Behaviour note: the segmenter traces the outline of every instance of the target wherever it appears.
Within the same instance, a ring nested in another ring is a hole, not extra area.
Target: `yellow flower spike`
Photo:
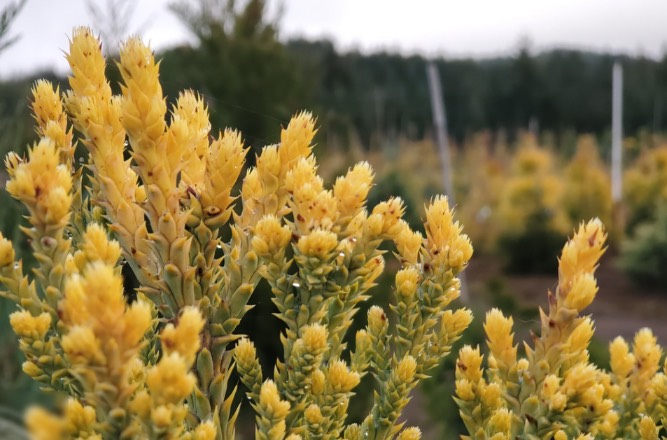
[[[61,418],[55,416],[43,409],[38,407],[32,407],[27,410],[25,417],[26,426],[33,440],[52,440],[62,438],[65,433],[66,428],[65,421]]]
[[[237,363],[248,364],[253,363],[256,358],[256,349],[252,341],[245,337],[242,337],[234,348],[234,353]]]
[[[426,209],[426,219],[425,226],[427,238],[425,248],[437,266],[444,265],[452,269],[456,272],[462,270],[472,256],[473,250],[467,235],[462,234],[462,228],[459,224],[453,220],[453,213],[449,206],[447,198],[443,196],[437,196]]]
[[[60,153],[61,162],[70,165],[72,158],[74,149],[71,144],[72,140],[72,132],[67,130],[67,117],[64,111],[60,97],[59,88],[54,89],[52,84],[48,81],[44,80],[38,80],[35,84],[32,90],[32,108],[34,117],[37,123],[37,131],[39,135],[51,138],[55,143]]]
[[[458,398],[464,401],[473,401],[475,398],[475,394],[472,383],[467,379],[458,379],[455,383],[455,391]]]
[[[174,117],[184,121],[189,128],[191,143],[184,148],[192,153],[184,155],[182,167],[182,179],[185,184],[195,186],[201,188],[204,184],[207,157],[209,152],[209,145],[208,138],[210,130],[210,126],[208,109],[202,97],[190,89],[180,93],[176,103],[172,111]]]
[[[620,419],[619,415],[616,411],[610,410],[605,413],[601,424],[598,425],[597,430],[603,435],[610,438],[615,434],[618,428],[618,423]]]
[[[639,426],[639,433],[642,440],[657,440],[659,437],[659,430],[654,421],[648,416],[646,415],[641,418]]]
[[[400,197],[393,197],[387,201],[381,202],[375,206],[372,212],[372,215],[380,215],[382,218],[382,229],[379,235],[384,235],[393,238],[403,230],[404,224],[400,222],[405,210],[405,205]]]
[[[457,337],[469,326],[473,319],[473,314],[469,309],[461,308],[453,312],[450,310],[446,310],[442,317],[441,328],[441,335],[446,335],[450,338]]]
[[[284,420],[288,413],[290,408],[289,402],[281,400],[278,391],[276,384],[271,380],[267,380],[261,385],[260,396],[260,405],[265,408],[268,416],[275,420]]]
[[[315,126],[315,121],[311,113],[304,111],[292,117],[286,129],[281,130],[281,141],[279,150],[281,167],[281,175],[283,176],[301,159],[310,156],[312,149],[311,143],[316,133]]]
[[[210,419],[198,425],[193,434],[193,440],[214,440],[217,435],[217,430],[214,424]]]
[[[401,219],[399,222],[400,226],[400,231],[394,238],[394,242],[401,258],[405,263],[415,265],[418,261],[420,252],[424,241],[421,233],[417,231],[412,231],[406,221]]]
[[[549,399],[553,397],[558,391],[560,386],[560,378],[553,374],[549,374],[551,375],[547,375],[542,384],[541,391],[541,396],[545,399]]]
[[[388,325],[387,321],[387,317],[384,311],[381,307],[377,306],[371,306],[368,312],[368,326],[371,333],[375,335],[380,334]]]
[[[46,333],[49,329],[51,325],[51,315],[47,313],[42,313],[37,316],[32,316],[27,310],[22,310],[10,314],[10,324],[15,333],[21,338],[28,338],[38,340],[43,339]]]
[[[65,299],[62,305],[64,321],[72,324],[91,323],[96,334],[104,334],[115,328],[118,323],[122,321],[122,317],[125,311],[122,280],[112,267],[100,262],[95,262],[87,266],[82,276],[76,274],[66,283],[65,292]]]
[[[420,279],[420,275],[418,271],[415,267],[411,266],[400,270],[396,273],[396,289],[400,295],[406,298],[410,298],[415,295]]]
[[[194,306],[188,306],[183,309],[176,326],[170,323],[161,331],[160,338],[163,349],[165,354],[176,353],[180,354],[189,366],[195,361],[196,355],[201,346],[200,334],[204,326],[205,322],[198,308]]]
[[[73,364],[77,365],[91,365],[95,366],[104,365],[106,361],[100,342],[93,331],[90,327],[74,326],[70,330],[62,339],[62,347],[65,353]]]
[[[481,365],[483,357],[480,353],[479,347],[474,349],[469,345],[465,345],[459,352],[459,357],[457,361],[456,368],[457,377],[467,378],[471,383],[477,383],[482,377]]]
[[[287,440],[302,440],[302,439],[301,435],[297,434],[290,434],[284,439]]]
[[[315,159],[313,156],[300,158],[291,169],[287,172],[284,183],[285,189],[289,192],[294,193],[305,188],[307,188],[315,194],[321,192],[323,189],[323,180],[316,174],[317,168]]]
[[[319,406],[316,404],[311,404],[306,408],[304,412],[304,416],[306,420],[309,424],[315,425],[319,424],[323,422],[324,418],[321,411]]]
[[[577,363],[566,374],[561,390],[569,397],[579,394],[590,388],[595,384],[597,375],[595,367],[590,364]]]
[[[277,255],[279,252],[285,250],[290,241],[292,234],[289,227],[281,224],[280,220],[271,214],[262,218],[253,228],[254,236],[251,242],[254,251],[261,257],[270,258]]]
[[[109,265],[114,266],[120,257],[121,252],[119,243],[117,241],[108,239],[105,229],[100,225],[96,223],[90,223],[87,227],[83,237],[82,244],[79,251],[75,253],[74,257],[76,265],[80,272],[84,270],[86,264],[95,261],[99,261]]]
[[[594,219],[586,223],[581,225],[572,238],[564,246],[559,262],[559,278],[570,282],[574,280],[576,274],[593,273],[597,263],[604,251],[604,246],[607,236],[605,232],[604,227],[599,219]]]
[[[43,138],[28,152],[29,160],[19,164],[14,171],[14,176],[7,182],[6,187],[9,193],[14,197],[22,201],[31,211],[31,223],[36,224],[45,224],[63,227],[67,221],[71,204],[71,197],[69,193],[72,187],[71,175],[64,165],[60,165],[58,153],[54,142],[48,138]]]
[[[568,351],[572,354],[578,353],[582,353],[587,349],[594,332],[593,323],[591,319],[587,317],[576,327],[567,340]],[[587,361],[589,356],[584,356],[586,357],[580,361]]]
[[[412,383],[415,378],[416,371],[417,365],[415,358],[410,355],[407,355],[401,359],[396,368],[396,373],[399,380],[403,383],[407,384]]]
[[[217,218],[220,223],[227,220],[229,214],[224,214],[234,199],[230,194],[243,168],[246,153],[240,133],[234,130],[226,129],[211,145],[206,162],[205,185],[201,195],[202,204],[208,217]],[[258,199],[262,193],[261,183],[256,169],[250,169],[244,180],[242,190],[243,200]]]
[[[581,434],[575,439],[578,440],[594,440],[594,438],[592,435],[588,434]]]
[[[166,105],[158,78],[158,65],[155,61],[152,51],[137,38],[131,38],[121,47],[119,68],[124,82],[122,88],[124,97],[122,105],[123,115],[123,124],[129,135],[133,145],[133,149],[142,151],[146,148],[154,148],[156,143],[162,136],[166,129],[165,117],[166,111]],[[152,159],[149,163],[156,163]]]
[[[556,392],[551,398],[549,404],[549,409],[553,411],[563,411],[567,404],[567,396],[560,392]]]
[[[79,27],[74,29],[72,37],[70,41],[70,47],[66,57],[73,71],[73,75],[69,77],[69,83],[71,88],[77,95],[84,96],[93,96],[100,100],[105,101],[111,99],[111,90],[106,80],[105,71],[106,63],[102,53],[99,40],[95,37],[91,29],[87,27]]]
[[[512,413],[506,408],[500,408],[493,411],[493,412],[488,422],[489,428],[494,432],[499,432],[509,434],[511,426],[512,417]]]
[[[301,237],[297,244],[297,248],[303,255],[324,260],[328,258],[337,246],[339,241],[337,236],[334,232],[318,229],[309,234]]]
[[[175,352],[163,357],[158,363],[147,371],[146,382],[151,393],[158,403],[167,403],[178,404],[190,394],[196,382],[195,376],[189,373],[190,368],[185,359],[179,354]]]
[[[499,407],[502,403],[501,397],[503,392],[499,383],[492,382],[485,386],[481,390],[481,400],[484,405],[488,408],[494,409]]]
[[[397,438],[397,440],[420,440],[422,434],[420,429],[416,427],[408,427],[410,428],[403,429],[399,434]]]
[[[87,431],[92,429],[96,419],[95,409],[90,406],[84,406],[78,401],[70,397],[67,402],[65,408],[65,418],[68,426],[67,430],[70,432]]]
[[[360,162],[350,169],[345,176],[338,177],[334,185],[333,192],[339,210],[342,218],[351,218],[357,215],[360,210],[364,207],[374,176],[371,166],[366,162]]]
[[[513,344],[514,333],[512,332],[513,326],[513,321],[512,317],[505,317],[499,309],[494,308],[487,313],[484,327],[487,337],[487,343],[491,352],[496,360],[502,362],[507,369],[516,362],[517,347]]]
[[[662,349],[657,343],[657,339],[649,328],[642,328],[635,336],[633,346],[633,353],[635,357],[640,380],[649,380],[657,371],[659,367],[659,362],[662,356]]]
[[[358,385],[360,381],[360,375],[356,372],[350,371],[347,365],[344,361],[336,359],[336,360],[330,362],[327,371],[328,382],[335,393],[348,393]]]
[[[261,181],[264,189],[268,193],[273,193],[277,191],[280,183],[279,177],[281,169],[280,157],[277,145],[271,145],[263,148],[261,154],[257,157],[256,166]]]
[[[302,338],[306,351],[309,353],[321,352],[326,349],[328,334],[326,327],[320,324],[313,324],[305,327],[302,331]]]
[[[590,305],[594,299],[598,291],[597,281],[592,273],[583,273],[583,274],[575,278],[571,288],[564,299],[563,303],[565,307],[576,310],[580,312]]]
[[[144,301],[140,300],[133,303],[127,310],[122,320],[124,328],[123,331],[123,340],[126,347],[137,347],[151,326],[152,320],[152,306]]]

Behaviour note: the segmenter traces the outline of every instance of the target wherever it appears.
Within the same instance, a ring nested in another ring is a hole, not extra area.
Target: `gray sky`
[[[282,36],[330,37],[341,49],[356,48],[367,51],[382,49],[399,50],[406,53],[418,52],[426,55],[487,56],[514,51],[521,37],[528,36],[536,49],[563,46],[644,54],[655,57],[661,56],[667,39],[667,0],[393,0],[285,0],[281,24]],[[67,37],[74,26],[92,24],[83,0],[30,0],[12,27],[12,33],[22,36],[18,42],[0,55],[0,79],[44,68],[54,68],[62,73],[68,70],[62,53],[67,47]],[[139,0],[130,31],[139,33],[157,49],[192,39],[187,31],[167,8],[168,0]]]

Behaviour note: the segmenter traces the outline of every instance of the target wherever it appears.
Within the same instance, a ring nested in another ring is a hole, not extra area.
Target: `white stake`
[[[612,168],[611,172],[612,182],[612,201],[615,203],[620,203],[622,196],[622,103],[623,77],[622,66],[616,61],[613,66],[612,83]]]

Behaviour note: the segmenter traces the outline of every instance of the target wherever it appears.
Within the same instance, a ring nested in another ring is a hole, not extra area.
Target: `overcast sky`
[[[661,56],[667,39],[667,0],[380,0],[285,0],[281,26],[281,36],[327,37],[333,39],[341,49],[356,48],[366,51],[388,49],[411,53],[418,52],[426,55],[473,56],[479,57],[513,52],[522,37],[528,37],[536,50],[561,46],[630,53],[641,53],[655,57]],[[44,68],[53,68],[66,73],[67,67],[62,53],[67,47],[67,37],[74,26],[93,24],[85,6],[85,0],[29,0],[12,27],[12,33],[21,37],[15,45],[0,54],[0,79]],[[139,4],[135,11],[130,30],[143,36],[156,49],[193,40],[188,32],[167,8],[168,0],[137,0]],[[275,7],[276,1],[268,0]],[[107,0],[96,0],[103,4]],[[1,5],[8,0],[0,0]]]

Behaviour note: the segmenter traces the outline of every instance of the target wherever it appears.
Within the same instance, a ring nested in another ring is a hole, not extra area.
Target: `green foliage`
[[[619,266],[638,283],[645,285],[656,286],[663,288],[667,287],[667,273],[665,269],[667,265],[667,204],[663,203],[658,206],[656,213],[655,220],[645,222],[636,227],[634,233],[622,243],[619,259]]]

